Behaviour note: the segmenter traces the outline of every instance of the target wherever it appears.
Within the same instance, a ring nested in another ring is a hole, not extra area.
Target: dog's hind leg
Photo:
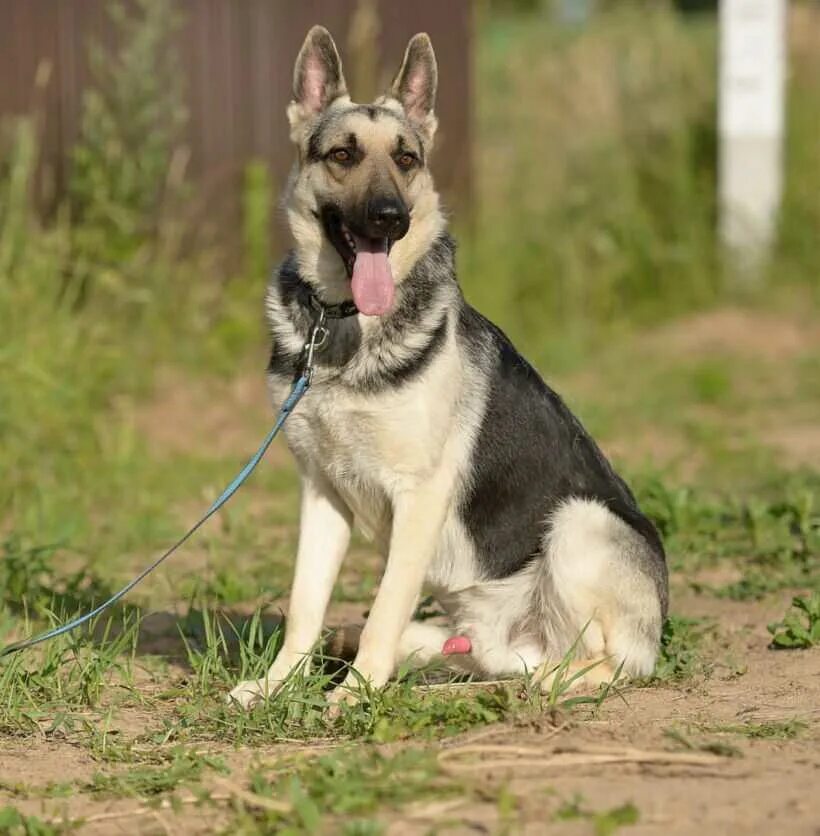
[[[540,668],[544,688],[551,688],[560,660],[571,651],[576,659],[565,675],[569,678],[594,662],[600,662],[573,681],[573,685],[598,683],[610,679],[617,670],[628,676],[648,675],[652,672],[659,648],[662,623],[667,602],[667,571],[663,554],[638,532],[598,501],[571,499],[553,514],[545,540],[544,565],[534,589],[532,623],[541,622],[548,658]]]
[[[428,622],[416,621],[411,621],[404,630],[400,639],[397,652],[397,665],[407,664],[412,667],[422,667],[441,657],[444,644],[450,636],[450,632],[445,627]]]

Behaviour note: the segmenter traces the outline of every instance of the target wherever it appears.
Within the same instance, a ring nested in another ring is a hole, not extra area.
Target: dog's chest
[[[286,424],[285,431],[289,444],[302,468],[324,473],[370,534],[377,535],[390,518],[395,496],[426,481],[441,463],[442,453],[453,424],[456,397],[451,388],[441,385],[445,370],[434,365],[425,375],[402,386],[369,394],[355,392],[346,387],[320,382],[309,390]],[[274,386],[274,399],[284,394],[281,386]]]
[[[290,442],[297,450],[300,457],[305,458],[332,477],[334,482],[356,479],[389,487],[389,483],[423,477],[435,466],[439,445],[435,443],[446,423],[446,416],[433,400],[420,392],[412,396],[392,393],[375,397],[359,396],[323,388],[310,393],[290,420],[286,431]]]

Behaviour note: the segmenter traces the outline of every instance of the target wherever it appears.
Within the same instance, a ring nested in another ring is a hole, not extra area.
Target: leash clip
[[[306,377],[308,385],[311,384],[314,371],[314,355],[315,351],[320,350],[326,343],[329,335],[329,331],[325,325],[326,317],[326,312],[323,308],[319,308],[318,315],[312,326],[305,348],[304,376]]]

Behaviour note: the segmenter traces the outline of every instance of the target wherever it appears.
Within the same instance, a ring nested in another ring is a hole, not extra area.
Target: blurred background
[[[820,285],[820,3],[792,1],[783,31],[785,123],[774,175],[746,163],[741,180],[782,179],[763,211],[772,221],[747,260],[723,246],[720,225],[719,16],[716,2],[649,0],[423,0],[401,5],[381,0],[133,0],[0,0],[0,512],[1,582],[18,601],[58,554],[61,567],[90,567],[105,579],[122,578],[208,504],[272,420],[264,383],[266,339],[261,305],[267,276],[288,245],[276,204],[292,159],[285,119],[293,62],[308,26],[321,21],[337,38],[354,98],[365,100],[385,87],[411,34],[429,31],[440,61],[439,136],[433,165],[459,242],[459,277],[469,300],[502,326],[562,393],[637,486],[643,500],[668,533],[686,490],[726,490],[739,499],[769,490],[815,497],[820,449],[820,375],[817,307]],[[252,486],[160,581],[175,599],[197,587],[223,603],[285,588],[295,536],[295,476],[281,445]],[[247,563],[241,578],[230,567],[238,555]]]

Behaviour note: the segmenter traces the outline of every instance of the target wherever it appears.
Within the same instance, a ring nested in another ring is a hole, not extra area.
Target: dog
[[[533,675],[548,689],[563,658],[563,672],[578,684],[652,673],[668,603],[668,577],[662,540],[628,488],[572,413],[498,328],[466,303],[455,276],[454,251],[428,164],[436,128],[437,63],[427,34],[413,36],[389,92],[369,104],[356,104],[349,98],[338,51],[327,29],[311,28],[295,62],[293,99],[286,111],[298,156],[283,201],[294,245],[270,284],[265,304],[273,342],[268,374],[274,403],[281,403],[304,368],[306,344],[321,310],[323,325],[311,389],[290,417],[284,431],[301,477],[300,533],[283,646],[265,678],[238,683],[228,698],[246,708],[274,694],[294,669],[306,666],[321,633],[326,608],[355,522],[387,560],[349,677],[329,697],[330,703],[359,698],[363,686],[382,688],[401,663],[426,664],[445,657],[457,667],[482,676]],[[411,620],[425,584],[443,607],[454,629]]]

